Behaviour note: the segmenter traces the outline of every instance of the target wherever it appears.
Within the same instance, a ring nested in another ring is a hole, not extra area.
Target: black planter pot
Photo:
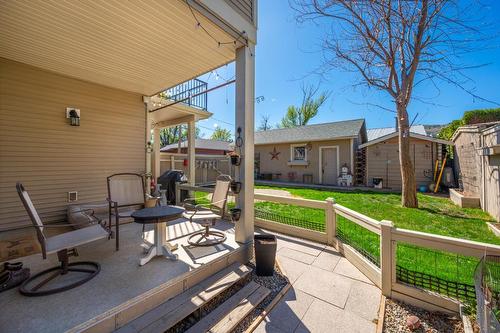
[[[272,276],[274,272],[275,260],[277,244],[276,236],[267,234],[260,235],[254,235],[255,260],[256,262],[256,274],[259,276]]]
[[[241,191],[242,183],[240,182],[232,181],[230,184],[231,191],[235,194],[237,194]]]
[[[241,163],[241,157],[237,155],[232,155],[230,156],[231,162],[231,164],[237,166],[239,166]]]
[[[231,210],[230,208],[231,217],[232,221],[238,221],[240,219],[241,215],[241,209],[239,208],[232,208]]]

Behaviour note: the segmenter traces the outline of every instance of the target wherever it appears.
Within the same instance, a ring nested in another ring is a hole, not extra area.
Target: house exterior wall
[[[383,178],[383,187],[394,189],[401,189],[402,183],[400,170],[399,155],[398,138],[394,137],[385,141],[372,145],[366,147],[366,178],[367,186],[373,187],[373,178]],[[434,162],[437,157],[437,144],[426,140],[411,138],[410,151],[415,172],[417,186],[422,185],[429,185],[432,181]]]
[[[301,166],[295,165],[291,166],[287,164],[291,159],[290,147],[293,143],[268,144],[255,146],[255,152],[260,158],[260,163],[259,168],[261,174],[269,173],[276,174],[281,173],[281,181],[290,181],[287,174],[294,172],[296,176],[295,179],[296,182],[303,182],[303,174],[308,174],[313,176],[313,183],[320,184],[320,147],[335,146],[339,146],[339,170],[336,172],[339,173],[342,166],[346,164],[352,173],[353,167],[352,165],[354,150],[352,146],[356,140],[346,139],[337,140],[310,142],[311,148],[307,153],[307,157],[309,164],[306,166]],[[275,147],[279,153],[278,160],[271,160],[271,153]],[[308,143],[306,142],[296,142],[299,143]]]
[[[66,216],[67,191],[78,191],[78,203],[102,201],[107,197],[106,176],[121,172],[145,172],[145,111],[141,95],[98,85],[63,76],[23,64],[0,58],[0,228],[31,224],[15,190],[16,181],[23,182],[45,224],[63,220]],[[65,116],[65,107],[75,107],[81,109],[81,127],[71,126]]]
[[[479,149],[481,146],[479,131],[468,131],[466,132],[461,132],[455,139],[454,157],[455,169],[457,170],[457,174],[461,180],[463,185],[463,189],[466,194],[470,196],[475,196],[479,197],[481,193],[481,158]]]

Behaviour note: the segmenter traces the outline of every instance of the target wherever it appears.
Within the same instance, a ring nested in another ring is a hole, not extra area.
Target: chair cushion
[[[56,252],[65,249],[69,249],[94,241],[104,238],[108,238],[108,233],[101,225],[97,224],[68,232],[51,237],[46,239],[46,249],[48,254]]]
[[[199,223],[208,220],[220,219],[222,217],[219,215],[214,213],[210,210],[200,210],[202,211],[197,211],[196,213],[193,211],[186,211],[183,213],[183,217],[189,219],[193,222],[195,222]]]

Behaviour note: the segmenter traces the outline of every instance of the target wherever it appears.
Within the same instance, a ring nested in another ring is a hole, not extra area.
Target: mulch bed
[[[238,326],[232,331],[239,333],[245,331],[287,284],[289,282],[280,270],[278,266],[275,266],[275,273],[269,277],[260,277],[255,274],[255,263],[253,260],[246,265],[252,269],[252,271],[248,278],[232,286],[212,300],[207,304],[190,316],[189,316],[168,330],[167,333],[177,333],[184,332],[221,304],[232,296],[251,280],[259,284],[268,288],[271,292],[246,318],[242,320]]]
[[[386,299],[386,305],[383,332],[390,333],[408,332],[429,333],[463,333],[464,331],[463,324],[460,318],[437,312],[430,312],[407,304],[392,300]],[[412,331],[406,326],[406,319],[412,315],[416,316],[420,319],[421,327]]]

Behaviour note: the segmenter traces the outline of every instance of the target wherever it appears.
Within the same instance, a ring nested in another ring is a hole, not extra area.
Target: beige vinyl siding
[[[288,181],[288,172],[296,172],[296,182],[302,182],[304,174],[313,174],[313,183],[319,183],[319,147],[332,146],[339,146],[339,173],[341,168],[345,163],[351,171],[351,144],[350,139],[310,142],[311,148],[307,153],[307,159],[310,165],[304,166],[296,166],[298,165],[289,166],[287,162],[291,160],[290,152],[290,148],[292,144],[288,143],[259,145],[255,146],[255,153],[260,153],[260,173],[281,173],[281,180]],[[271,160],[271,153],[275,147],[279,153],[279,159]],[[299,143],[308,143],[306,142],[296,142]]]
[[[398,140],[396,137],[391,139],[366,147],[367,151],[366,160],[367,158],[367,186],[373,186],[372,178],[383,178],[383,186],[389,188],[400,189],[402,185],[400,170]],[[433,161],[435,161],[437,152],[437,144],[432,142],[413,138],[410,145],[410,153],[415,172],[417,185],[427,185],[431,183],[432,179],[427,176],[431,175],[432,178]]]
[[[16,181],[23,182],[30,194],[35,205],[45,222],[49,223],[64,220],[68,191],[78,191],[78,203],[101,201],[106,199],[106,176],[119,172],[143,172],[145,168],[145,113],[141,95],[111,88],[70,78],[23,64],[0,58],[0,228],[28,224],[29,220],[15,190]],[[65,116],[65,107],[75,107],[81,109],[81,127],[70,126]]]
[[[492,215],[496,221],[500,222],[500,154],[488,156],[483,156],[484,162],[484,168],[483,172],[484,182],[484,191],[481,202],[482,208]],[[491,147],[500,144],[500,127],[497,127],[496,130],[483,135],[483,147]]]
[[[455,145],[455,151],[454,162],[457,170],[457,174],[460,175],[463,186],[463,190],[469,195],[475,196],[479,196],[481,192],[481,162],[480,151],[478,150],[481,146],[479,133],[467,132],[461,132],[454,141]]]

